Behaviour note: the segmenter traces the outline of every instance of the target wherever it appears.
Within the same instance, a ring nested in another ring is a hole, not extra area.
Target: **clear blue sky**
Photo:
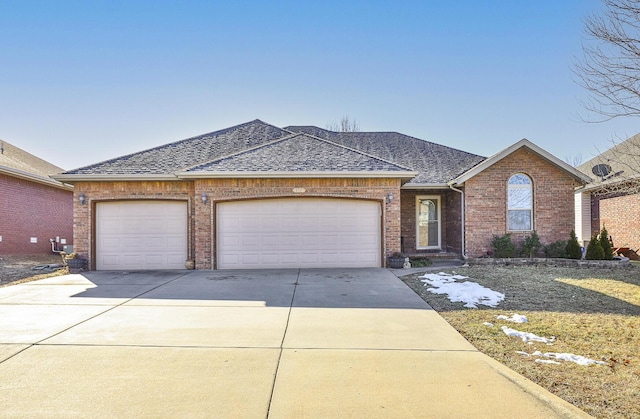
[[[259,118],[277,126],[301,124],[324,127],[347,115],[365,131],[396,131],[482,155],[489,156],[525,137],[562,159],[581,154],[585,160],[611,146],[611,139],[624,138],[639,132],[637,120],[616,120],[601,124],[588,124],[578,121],[583,110],[578,101],[586,93],[572,81],[571,61],[581,54],[584,17],[600,9],[599,0],[478,1],[353,1],[74,1],[0,0],[0,138],[67,170]]]

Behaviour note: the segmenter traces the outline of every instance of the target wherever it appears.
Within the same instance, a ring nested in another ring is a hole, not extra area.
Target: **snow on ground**
[[[536,351],[531,354],[526,353],[528,352],[517,351],[517,353],[522,355],[529,356],[558,359],[559,360],[573,362],[585,366],[596,364],[604,365],[608,365],[606,362],[593,360],[582,356],[569,353],[552,353],[554,352],[543,353],[539,351]],[[536,359],[535,362],[551,364],[560,364],[559,362],[551,360]]]
[[[548,344],[552,344],[555,340],[555,337],[547,338],[538,336],[532,333],[528,332],[523,332],[510,328],[506,326],[502,326],[502,330],[506,335],[511,336],[517,337],[521,339],[525,342],[531,344],[534,342],[540,342]]]
[[[500,302],[504,300],[504,294],[494,291],[479,284],[471,281],[455,282],[458,280],[468,279],[468,277],[457,275],[452,275],[441,272],[437,274],[425,274],[421,280],[426,286],[431,286],[426,290],[435,294],[446,294],[451,302],[464,302],[464,307],[475,308],[479,304],[491,307],[496,307]]]
[[[428,291],[435,294],[446,294],[451,302],[465,302],[464,307],[475,308],[479,304],[495,308],[504,298],[504,294],[497,292],[471,281],[457,282],[455,281],[468,279],[468,277],[441,273],[435,274],[426,274],[420,277],[425,286],[429,286]],[[531,354],[521,351],[516,352],[527,357],[538,357],[534,362],[546,364],[561,364],[555,360],[572,362],[582,365],[602,364],[607,365],[607,363],[590,359],[582,356],[568,353],[543,353],[537,350]],[[555,341],[555,337],[546,338],[538,336],[532,333],[519,331],[502,325],[503,332],[509,336],[517,337],[530,344],[537,342],[545,343],[551,346]],[[500,314],[496,319],[521,324],[529,321],[526,316],[515,313],[509,317]],[[486,326],[493,327],[493,323],[485,322]]]
[[[524,323],[528,322],[528,318],[526,316],[517,314],[518,313],[514,313],[511,317],[507,317],[506,315],[501,315],[497,316],[498,321],[499,320],[505,320],[514,323]]]

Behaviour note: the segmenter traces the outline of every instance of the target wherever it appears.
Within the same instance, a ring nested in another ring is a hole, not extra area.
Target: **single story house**
[[[615,248],[627,248],[640,254],[640,133],[617,144],[578,167],[580,171],[593,177],[594,181],[577,190],[575,199],[576,213],[576,230],[579,240],[586,244],[593,234],[598,234],[605,226]],[[630,255],[634,258],[638,255]]]
[[[73,237],[73,187],[50,178],[49,175],[60,173],[62,169],[7,142],[0,140],[0,255],[11,255],[24,254],[35,255],[52,253],[52,244],[49,240],[54,239],[53,247],[62,250],[65,244],[71,245]]]
[[[536,231],[544,243],[567,238],[574,225],[573,191],[590,178],[525,139],[488,158],[394,132],[334,132],[311,126],[278,127],[256,120],[237,126],[194,137],[55,175],[56,180],[75,185],[74,218],[74,240],[76,251],[88,259],[90,269],[184,269],[186,260],[195,260],[196,269],[311,267],[385,267],[387,256],[401,251],[408,255],[450,254],[460,257],[486,256],[493,236],[511,232],[517,240]]]

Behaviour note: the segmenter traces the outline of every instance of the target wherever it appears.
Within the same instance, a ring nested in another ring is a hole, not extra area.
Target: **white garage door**
[[[98,203],[96,209],[96,269],[101,270],[174,269],[185,269],[185,262],[187,258],[187,202],[169,201],[119,201]]]
[[[370,201],[339,199],[296,199],[292,198],[227,202],[217,206],[218,269],[242,268],[246,269],[269,268],[328,267],[381,267],[381,212],[379,203]]]

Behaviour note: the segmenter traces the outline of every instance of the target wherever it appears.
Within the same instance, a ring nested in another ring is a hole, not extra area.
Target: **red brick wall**
[[[95,256],[95,241],[93,224],[95,220],[95,203],[106,200],[145,199],[170,199],[185,200],[189,202],[189,255],[196,260],[196,269],[210,269],[215,266],[215,204],[221,201],[279,197],[332,197],[376,200],[382,203],[383,213],[382,252],[387,255],[400,250],[400,181],[396,179],[208,179],[204,180],[167,182],[83,182],[75,184],[74,215],[74,238],[76,252],[90,259],[90,266],[94,267],[92,260]],[[84,193],[87,200],[87,205],[81,205],[77,199],[80,193]],[[390,205],[386,201],[389,192],[394,193],[395,198]],[[203,192],[207,194],[207,205],[202,204],[201,197]]]
[[[51,254],[51,246],[49,239],[59,237],[66,240],[68,245],[73,243],[73,192],[22,179],[0,174],[0,235],[2,239],[0,243],[0,254]],[[36,238],[38,243],[31,243],[31,238]]]
[[[634,250],[640,249],[640,194],[613,197],[594,197],[592,200],[592,232],[599,232],[604,226],[613,240],[614,246],[619,247],[629,247]]]
[[[491,240],[494,235],[504,235],[507,231],[507,181],[514,173],[523,173],[532,178],[534,198],[534,215],[533,226],[544,245],[559,240],[567,240],[574,225],[574,180],[567,174],[528,149],[522,148],[503,159],[472,178],[465,183],[466,207],[466,255],[472,257],[482,257],[491,249]],[[532,232],[514,232],[511,237],[516,243]]]
[[[441,212],[441,250],[457,253],[461,253],[461,225],[460,194],[449,189],[442,189],[440,190],[403,190],[401,197],[401,217],[402,221],[401,232],[403,244],[403,252],[414,255],[422,253],[428,254],[434,250],[416,249],[416,197],[421,195],[440,196]]]

